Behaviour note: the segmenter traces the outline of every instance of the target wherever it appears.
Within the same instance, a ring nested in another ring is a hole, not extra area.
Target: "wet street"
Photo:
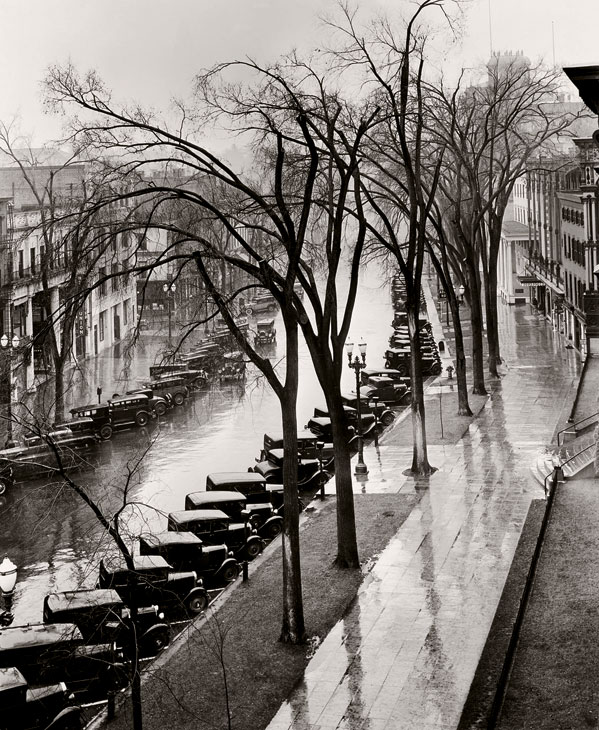
[[[151,429],[135,429],[116,433],[111,441],[100,443],[97,468],[74,476],[87,488],[109,516],[120,507],[129,470],[139,463],[130,481],[129,506],[123,515],[124,532],[133,538],[144,530],[164,531],[168,512],[183,509],[185,494],[204,488],[206,474],[219,471],[247,471],[259,454],[264,432],[280,431],[280,412],[277,398],[254,370],[249,368],[245,383],[217,384],[190,397],[184,407],[174,410]],[[67,486],[47,480],[17,484],[4,495],[0,509],[0,555],[7,554],[20,569],[13,605],[14,625],[41,620],[42,600],[48,592],[94,586],[100,558],[112,545],[88,507]],[[160,360],[159,351],[166,343],[165,338],[146,338],[136,348],[131,361],[119,352],[88,363],[82,377],[71,387],[68,398],[73,406],[96,401],[96,388],[101,384],[104,397],[133,388],[149,376],[149,367]],[[363,337],[368,344],[368,365],[381,367],[391,329],[392,309],[388,290],[377,271],[370,271],[364,276],[350,336],[356,344]],[[304,346],[300,353],[300,390],[298,402],[298,422],[301,428],[312,414],[313,406],[325,403]],[[278,345],[269,355],[279,360],[283,353],[283,327],[277,317]],[[343,376],[346,391],[355,388],[354,373],[347,368]]]
[[[525,307],[499,306],[504,375],[500,381],[489,382],[490,400],[458,443],[432,445],[428,454],[438,470],[430,478],[417,481],[400,473],[410,461],[411,445],[388,433],[380,450],[380,468],[370,472],[367,490],[420,495],[419,502],[375,563],[350,610],[319,646],[301,681],[270,724],[267,730],[449,730],[456,728],[508,573],[531,499],[542,499],[542,490],[531,474],[531,467],[551,437],[562,408],[575,391],[580,365],[576,352],[562,348],[549,324]],[[437,399],[438,386],[427,390],[428,404]]]

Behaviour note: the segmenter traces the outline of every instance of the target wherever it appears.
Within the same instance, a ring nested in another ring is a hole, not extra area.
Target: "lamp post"
[[[355,469],[355,475],[365,475],[369,473],[363,459],[363,445],[361,415],[360,388],[360,371],[366,367],[366,354],[367,344],[362,340],[358,345],[360,357],[357,354],[352,360],[354,344],[349,340],[346,344],[346,353],[348,357],[348,366],[355,371],[356,379],[357,413],[358,459]]]
[[[17,579],[17,567],[6,555],[0,565],[0,595],[2,599],[2,605],[4,610],[0,613],[0,625],[7,626],[12,622],[13,616],[11,612],[12,604],[12,597]]]
[[[5,445],[6,448],[11,448],[15,446],[13,438],[12,398],[13,394],[12,369],[13,350],[18,348],[20,341],[17,335],[10,336],[4,333],[0,338],[0,345],[3,351],[7,352],[8,372],[8,391],[7,414],[7,437]]]
[[[464,297],[465,289],[464,285],[461,285],[455,289],[458,307],[460,307],[464,302]],[[448,327],[450,323],[449,318],[449,298],[446,298],[446,324]]]
[[[323,457],[324,442],[318,440],[316,444],[317,452],[317,456],[319,464],[319,477],[320,497],[321,501],[325,499],[325,481],[326,481],[323,477],[323,467],[322,463]]]
[[[171,346],[172,336],[172,299],[176,290],[176,285],[174,282],[170,282],[163,285],[163,291],[165,292],[167,299],[167,306],[168,328],[168,345]]]

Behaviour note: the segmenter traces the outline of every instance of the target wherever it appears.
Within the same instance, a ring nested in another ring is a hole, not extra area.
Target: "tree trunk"
[[[466,360],[462,327],[459,306],[454,305],[454,298],[451,298],[453,324],[455,340],[456,376],[458,395],[458,415],[468,416],[472,416],[472,412],[469,405],[468,392],[466,374]]]
[[[432,474],[436,469],[430,465],[428,459],[426,433],[425,413],[423,384],[420,351],[420,334],[418,321],[419,307],[419,301],[413,302],[407,301],[406,309],[411,351],[411,363],[410,368],[411,372],[412,394],[411,407],[413,435],[413,455],[410,473],[415,476],[424,476]]]
[[[54,421],[58,423],[64,421],[64,368],[65,364],[62,357],[54,357]]]
[[[488,361],[488,366],[490,374],[495,377],[499,377],[497,366],[501,363],[497,316],[497,257],[490,255],[489,258],[485,284],[485,299],[487,319]]]
[[[284,392],[281,401],[284,448],[283,473],[284,493],[284,523],[282,537],[283,583],[283,614],[280,641],[299,644],[306,640],[303,606],[299,534],[299,513],[297,456],[298,452],[297,437],[297,416],[298,366],[298,331],[295,317],[285,317],[286,347],[286,375]]]
[[[483,343],[483,325],[481,304],[480,297],[480,282],[478,274],[475,268],[469,260],[467,265],[468,287],[470,294],[471,324],[472,334],[472,350],[473,394],[486,395],[487,393],[485,385],[484,370]]]
[[[333,437],[335,458],[335,478],[337,505],[337,555],[335,561],[337,567],[345,569],[356,569],[360,567],[357,543],[350,450],[348,445],[346,416],[342,405],[340,381],[332,375],[328,384],[323,388],[331,421]]]

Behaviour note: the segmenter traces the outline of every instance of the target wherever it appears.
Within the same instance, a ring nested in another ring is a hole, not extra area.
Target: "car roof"
[[[317,437],[310,431],[306,429],[298,431],[297,436],[298,441],[307,440],[317,440]],[[282,432],[271,432],[264,434],[264,440],[268,439],[272,441],[283,441],[283,436]]]
[[[188,494],[186,498],[195,503],[201,504],[204,502],[212,503],[213,502],[224,502],[233,501],[246,502],[247,500],[244,495],[237,491],[212,490],[210,491],[200,491]]]
[[[27,688],[28,682],[16,667],[0,667],[0,692],[14,690],[21,688]]]
[[[102,402],[100,403],[93,403],[86,405],[78,406],[70,409],[71,414],[77,411],[87,410],[106,409],[110,406],[108,402]]]
[[[52,612],[68,610],[88,608],[103,605],[109,606],[122,605],[123,601],[115,590],[109,589],[92,589],[88,590],[82,590],[62,592],[48,594],[45,599],[45,603]]]
[[[207,474],[206,481],[210,480],[213,485],[217,486],[236,483],[260,483],[264,481],[264,479],[258,475],[252,472],[219,472],[215,473]]]
[[[149,396],[142,394],[136,393],[132,394],[121,395],[117,397],[110,399],[109,402],[111,405],[117,404],[123,401],[126,401],[134,399],[139,399],[142,401],[147,401]]]
[[[174,545],[201,545],[203,544],[202,540],[191,532],[177,532],[169,531],[155,534],[147,534],[140,537],[147,545],[151,546]]]
[[[139,571],[157,569],[172,569],[172,567],[162,556],[146,556],[136,555],[133,557],[134,569]],[[122,556],[114,556],[116,557],[106,559],[103,563],[105,568],[109,571],[113,572],[127,570],[126,562]]]
[[[11,649],[23,649],[45,645],[49,646],[65,640],[83,642],[83,637],[74,623],[58,623],[56,624],[30,624],[23,626],[16,626],[0,629],[0,651]]]
[[[230,520],[229,516],[224,513],[223,511],[215,509],[200,509],[196,510],[187,510],[175,512],[169,514],[169,519],[173,519],[181,524],[192,522],[197,520],[201,521],[208,520]]]

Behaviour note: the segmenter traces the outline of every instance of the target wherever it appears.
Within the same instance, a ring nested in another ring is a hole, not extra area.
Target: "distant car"
[[[127,391],[126,395],[145,395],[148,400],[148,405],[153,415],[160,417],[165,415],[171,405],[171,401],[166,398],[150,387],[146,387],[142,388]]]
[[[256,323],[256,332],[254,336],[254,345],[264,345],[276,342],[276,336],[275,321],[272,319],[268,320],[261,320]]]
[[[102,560],[100,564],[98,587],[115,589],[126,605],[131,605],[134,601],[137,606],[148,606],[157,605],[162,608],[174,611],[184,608],[191,617],[204,611],[208,604],[208,594],[194,571],[177,571],[160,556],[135,556],[134,561],[134,569],[133,576],[121,558]]]
[[[80,706],[74,704],[74,699],[63,681],[43,686],[30,686],[21,672],[15,667],[2,667],[0,671],[0,706],[2,710],[2,719],[0,723],[3,730],[39,730],[50,727],[54,730],[77,730],[82,727]]]
[[[244,495],[237,491],[199,491],[187,495],[185,501],[185,510],[210,509],[217,509],[221,510],[238,522],[249,521],[259,534],[269,539],[273,539],[280,534],[283,528],[283,519],[271,504],[263,502],[253,503]]]
[[[133,632],[130,611],[116,591],[111,589],[91,589],[48,594],[45,598],[43,606],[43,620],[45,624],[74,623],[80,631],[86,644],[113,642],[119,647],[124,648],[128,656],[131,650]],[[170,643],[170,630],[157,606],[139,607],[135,630],[137,644],[143,656],[154,655]]]
[[[225,585],[235,580],[239,574],[241,568],[226,544],[205,545],[202,540],[190,532],[167,532],[142,535],[139,539],[139,549],[141,555],[157,555],[162,557],[176,570],[193,570],[207,583],[218,585]]]
[[[264,544],[254,528],[247,522],[236,522],[223,511],[214,509],[205,509],[201,510],[187,510],[168,514],[168,530],[175,532],[191,532],[208,544],[226,544],[237,558],[254,559],[262,551]]]
[[[145,387],[149,388],[157,396],[169,397],[176,406],[182,406],[189,393],[189,389],[185,378],[178,374],[176,375],[164,376],[157,378],[145,383]]]

